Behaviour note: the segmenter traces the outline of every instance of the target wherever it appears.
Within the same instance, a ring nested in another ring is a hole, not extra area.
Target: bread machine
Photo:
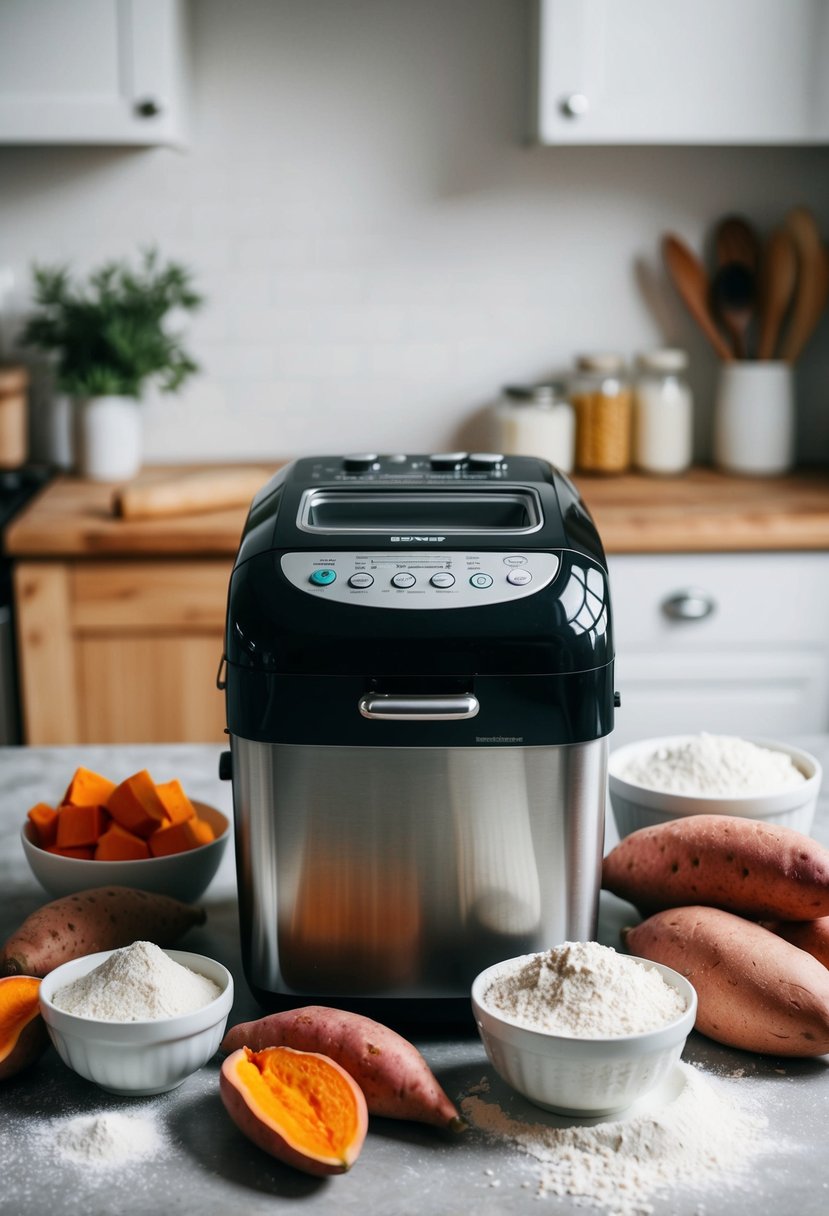
[[[470,982],[479,969],[500,959],[595,934],[604,823],[607,739],[614,717],[612,627],[606,563],[598,533],[573,483],[545,462],[527,457],[451,454],[301,458],[283,469],[253,498],[229,585],[224,681],[230,749],[222,768],[232,778],[243,960],[249,986],[266,1007],[328,1002],[392,1018],[468,1016]]]

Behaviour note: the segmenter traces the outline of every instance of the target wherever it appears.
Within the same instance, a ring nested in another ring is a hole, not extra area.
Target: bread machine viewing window
[[[524,534],[536,531],[542,526],[543,516],[536,492],[529,488],[482,492],[396,491],[307,490],[301,498],[297,522],[298,527],[309,532],[387,533],[391,531],[422,532],[461,532],[465,533],[494,532]]]

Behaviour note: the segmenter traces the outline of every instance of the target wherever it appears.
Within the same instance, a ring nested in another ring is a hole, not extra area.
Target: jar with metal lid
[[[661,474],[672,474],[685,471],[692,462],[692,424],[693,404],[692,393],[684,377],[688,364],[687,352],[678,349],[666,348],[640,354],[637,358],[637,372],[634,387],[634,424],[633,457],[635,466],[645,472]]]
[[[632,391],[626,372],[623,357],[613,354],[590,354],[579,357],[571,394],[576,416],[576,465],[579,471],[601,473],[621,473],[630,466],[632,425]]]
[[[501,400],[495,410],[497,449],[507,454],[534,456],[546,460],[566,473],[573,470],[575,444],[575,415],[562,382],[550,381],[528,386],[511,385],[504,388]]]

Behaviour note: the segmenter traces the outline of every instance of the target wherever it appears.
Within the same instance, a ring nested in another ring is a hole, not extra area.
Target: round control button
[[[532,581],[532,576],[529,570],[522,569],[511,569],[507,575],[507,582],[515,586],[523,586]]]
[[[407,572],[400,572],[392,577],[391,582],[394,587],[399,588],[411,588],[416,582],[415,576]]]
[[[364,471],[370,469],[377,460],[377,455],[373,453],[360,453],[345,456],[343,459],[343,468],[347,471]]]
[[[467,458],[467,452],[455,452],[451,453],[442,453],[430,455],[429,462],[432,468],[436,470],[454,470],[462,467]]]
[[[483,453],[471,453],[468,458],[469,464],[469,468],[473,470],[481,470],[498,468],[504,460],[503,454],[497,453],[481,452]]]
[[[328,586],[336,580],[336,572],[331,569],[320,569],[312,571],[308,581],[317,586]]]
[[[503,561],[507,566],[511,566],[513,567],[526,565],[528,560],[526,556],[520,555],[511,555],[504,557]]]
[[[452,587],[455,583],[455,578],[450,572],[438,572],[433,575],[430,580],[431,585],[437,588],[447,588]]]
[[[478,589],[485,589],[491,587],[493,583],[493,579],[490,575],[483,573],[476,573],[470,577],[470,585]]]
[[[356,588],[367,588],[373,585],[374,579],[370,574],[363,572],[356,572],[349,577],[348,582],[349,586]]]

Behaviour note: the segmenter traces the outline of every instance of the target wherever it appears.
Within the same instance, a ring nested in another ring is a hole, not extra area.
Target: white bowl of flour
[[[538,1106],[557,1113],[587,1117],[607,1116],[625,1109],[664,1080],[678,1062],[696,1017],[697,1001],[695,990],[685,977],[667,967],[623,954],[595,942],[567,942],[546,951],[506,960],[484,970],[473,982],[471,996],[476,1025],[490,1061],[503,1080]]]
[[[42,980],[39,992],[41,1012],[51,1039],[63,1061],[77,1073],[112,1093],[134,1096],[157,1094],[173,1089],[201,1067],[218,1051],[233,1000],[232,974],[219,962],[195,953],[161,949],[152,943],[136,942],[119,950],[90,954],[57,967]]]
[[[638,829],[694,814],[723,814],[758,819],[809,833],[822,780],[822,767],[813,755],[797,747],[769,740],[703,733],[650,739],[626,745],[612,752],[608,761],[609,795],[620,838]]]

